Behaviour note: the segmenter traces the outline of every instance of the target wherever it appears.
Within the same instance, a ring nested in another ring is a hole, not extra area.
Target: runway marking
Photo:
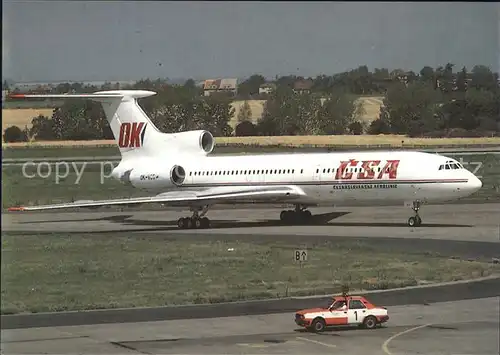
[[[301,337],[297,337],[297,339],[313,343],[327,347],[334,348],[336,348],[336,345],[332,344],[329,344],[315,340]]]
[[[251,343],[239,343],[235,345],[242,346],[243,346],[255,348],[266,348],[270,346],[265,344]]]
[[[389,355],[394,355],[389,351],[388,346],[388,345],[391,341],[400,336],[414,331],[420,329],[430,326],[433,323],[429,323],[427,324],[408,329],[404,331],[398,333],[392,336],[385,341],[382,345],[382,349],[385,353]]]

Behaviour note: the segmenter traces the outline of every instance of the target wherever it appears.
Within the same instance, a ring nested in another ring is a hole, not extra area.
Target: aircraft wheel
[[[200,229],[202,226],[202,222],[200,218],[193,218],[193,228],[196,229]]]
[[[192,219],[191,218],[187,218],[185,219],[186,221],[186,225],[185,229],[189,229],[193,228],[193,226],[194,224]]]
[[[301,212],[301,216],[303,221],[306,222],[310,222],[312,218],[312,213],[308,210],[304,210],[302,211]]]
[[[289,223],[290,222],[294,219],[294,211],[289,210],[285,210],[280,213],[280,219],[281,221]]]
[[[210,220],[206,217],[202,217],[201,220],[201,228],[209,228],[210,226]]]
[[[416,216],[415,219],[416,217],[416,226],[420,226],[422,223],[422,218],[421,220],[420,216]]]
[[[186,222],[185,218],[179,218],[177,222],[178,227],[181,229],[185,229],[186,227]]]
[[[408,220],[408,226],[413,227],[417,225],[417,219],[414,217],[410,217]]]

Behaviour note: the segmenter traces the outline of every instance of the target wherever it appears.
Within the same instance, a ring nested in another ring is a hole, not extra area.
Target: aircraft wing
[[[175,191],[163,193],[155,196],[101,200],[86,200],[57,204],[30,206],[10,207],[7,211],[31,211],[61,209],[74,208],[95,208],[107,206],[126,206],[137,205],[147,203],[157,203],[166,205],[179,206],[216,204],[227,203],[248,202],[252,201],[259,202],[283,202],[291,200],[296,200],[306,196],[302,190],[295,186],[261,186],[253,187],[247,186],[245,187],[221,187],[211,188],[200,191]]]

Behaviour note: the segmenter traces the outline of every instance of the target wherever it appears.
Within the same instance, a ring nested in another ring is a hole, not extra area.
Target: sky
[[[432,3],[294,2],[218,2],[50,1],[3,0],[3,77],[19,82],[129,80],[144,78],[191,78],[246,77],[258,73],[270,78],[283,75],[315,76],[323,74],[330,75],[365,65],[370,69],[381,67],[419,71],[425,65],[436,67],[451,62],[458,68],[483,64],[495,71],[500,70],[500,8],[498,3],[436,2]]]

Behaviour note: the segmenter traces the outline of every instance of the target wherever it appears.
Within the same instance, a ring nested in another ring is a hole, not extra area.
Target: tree
[[[6,128],[4,132],[4,140],[6,143],[21,142],[25,142],[29,139],[25,131],[21,130],[18,126],[11,126],[7,128]]]
[[[215,136],[228,136],[232,135],[233,131],[232,127],[229,124],[231,118],[234,114],[234,107],[232,107],[229,99],[223,98],[213,98],[209,97],[202,106],[203,110],[202,116],[203,128],[211,132]]]
[[[30,136],[38,140],[44,140],[48,141],[58,139],[54,131],[54,121],[43,115],[36,116],[32,120],[32,126],[29,132]]]
[[[248,121],[242,121],[242,122],[238,124],[235,128],[235,136],[257,136],[258,134],[257,128],[252,122]]]
[[[240,123],[244,121],[250,121],[252,116],[252,113],[251,108],[248,102],[248,101],[245,100],[238,113],[237,120],[238,123]]]
[[[481,65],[475,65],[471,71],[471,80],[470,87],[472,88],[489,90],[490,91],[494,91],[498,90],[498,83],[497,85],[498,78],[498,74],[494,74],[487,66]]]
[[[295,108],[295,99],[294,94],[291,88],[286,86],[278,86],[275,92],[272,93],[264,105],[262,116],[258,123],[257,128],[261,135],[271,136],[291,134],[294,125],[296,109]]]
[[[184,83],[184,87],[190,89],[194,89],[196,88],[196,84],[194,80],[193,79],[189,79]]]
[[[99,103],[91,101],[75,100],[66,100],[61,107],[55,109],[52,116],[52,127],[55,139],[68,140],[78,140],[101,139],[105,137],[104,132],[109,132],[107,120],[102,107]]]
[[[241,83],[238,87],[238,95],[241,96],[245,97],[249,97],[253,95],[258,95],[260,86],[266,82],[265,78],[261,75],[257,74],[253,74],[255,75],[250,76],[247,80]]]
[[[427,83],[432,83],[434,86],[435,84],[435,79],[436,81],[434,70],[433,68],[428,66],[424,66],[420,71],[420,76],[421,80]]]
[[[345,94],[340,92],[336,92],[331,94],[325,101],[319,111],[316,130],[316,134],[337,135],[345,134],[349,132],[349,126],[354,123],[360,112],[360,103],[357,103],[352,95]]]
[[[389,123],[384,119],[380,118],[372,121],[369,126],[368,129],[367,133],[371,135],[386,134],[390,134],[391,132],[391,128]]]
[[[439,104],[442,100],[442,95],[438,90],[434,90],[430,84],[423,82],[415,82],[408,85],[408,87],[401,83],[394,84],[388,91],[384,101],[384,105],[381,109],[380,119],[388,123],[391,128],[392,133],[401,134],[408,134],[412,136],[417,136],[427,131],[435,131],[439,126],[440,122],[436,119],[436,115]]]
[[[349,133],[355,135],[359,135],[363,134],[363,130],[364,130],[363,124],[359,121],[355,121],[351,123],[348,128],[349,128]]]
[[[457,74],[456,83],[456,87],[458,92],[464,93],[467,89],[467,70],[465,66],[464,66],[461,71]]]
[[[453,90],[453,70],[454,64],[450,63],[447,63],[444,68],[440,67],[437,72],[438,73],[439,87],[443,93],[451,93]]]

